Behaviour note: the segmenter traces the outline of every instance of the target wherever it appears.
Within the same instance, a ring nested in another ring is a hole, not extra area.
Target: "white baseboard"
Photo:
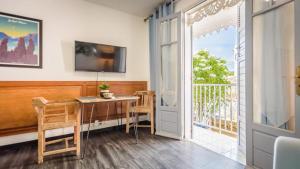
[[[175,139],[179,140],[183,140],[183,138],[178,136],[174,134],[169,133],[162,131],[156,131],[155,135],[157,135],[161,136]]]
[[[33,132],[31,133],[27,133],[14,135],[8,136],[0,137],[0,146],[2,146],[19,143],[30,141],[37,140],[37,132]],[[47,138],[64,135],[71,134],[74,132],[73,128],[65,128],[61,129],[58,129],[50,130],[46,132],[46,138]],[[94,123],[91,124],[91,130],[94,130],[106,128],[116,126],[118,125],[118,120],[110,120],[106,121],[98,122],[101,123],[97,126],[96,127]],[[147,115],[143,115],[145,116],[140,116],[140,121],[148,120]],[[88,124],[84,124],[83,127],[83,131],[87,131],[88,127]],[[126,120],[124,117],[122,120],[122,121],[124,125]],[[131,122],[131,117],[130,120]]]

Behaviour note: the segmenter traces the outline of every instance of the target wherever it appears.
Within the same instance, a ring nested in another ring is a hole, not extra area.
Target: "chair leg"
[[[135,115],[134,129],[136,141],[136,145],[138,142],[138,121],[139,123],[138,119],[138,115],[136,112],[135,114],[134,117]]]
[[[74,135],[74,142],[76,146],[76,154],[79,158],[80,156],[80,126],[75,126],[74,129],[74,133],[76,133],[76,135]]]
[[[44,131],[38,131],[38,164],[39,164],[43,163],[43,159],[44,145],[44,138],[45,140],[44,136],[45,138],[44,133]]]
[[[136,145],[138,143],[138,139],[137,126],[138,122],[137,121],[137,114],[133,112],[131,112],[132,123],[134,131],[134,135],[136,140]]]
[[[77,124],[76,125],[74,128],[74,134],[75,132],[74,138],[74,142],[76,146],[76,154],[79,158],[80,157],[81,149],[81,136],[80,138],[81,132],[80,133],[81,129],[81,116],[83,112],[81,112],[81,109],[79,105],[76,109],[77,112],[76,119]]]
[[[151,130],[151,134],[154,134],[154,115],[153,110],[150,114],[150,120]]]
[[[77,144],[77,128],[78,127],[74,126],[74,135],[73,133],[74,144]]]

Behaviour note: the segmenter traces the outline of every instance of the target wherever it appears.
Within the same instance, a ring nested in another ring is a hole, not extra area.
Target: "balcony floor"
[[[243,164],[247,163],[246,162],[246,159],[244,154],[239,151],[238,147],[237,138],[228,136],[223,134],[220,134],[209,129],[207,129],[194,125],[193,126],[193,141],[198,144],[208,149],[225,156],[231,159],[239,162]]]

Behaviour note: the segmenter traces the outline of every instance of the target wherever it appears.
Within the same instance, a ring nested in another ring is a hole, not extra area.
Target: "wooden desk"
[[[80,97],[75,99],[81,103],[81,125],[82,127],[83,125],[84,109],[84,105],[90,104],[92,105],[92,109],[91,109],[87,135],[86,142],[84,146],[83,155],[82,153],[82,158],[84,158],[85,154],[86,147],[88,143],[89,139],[90,128],[94,111],[95,104],[99,103],[110,102],[126,101],[126,133],[129,133],[129,115],[130,117],[129,112],[130,114],[129,110],[131,106],[131,104],[129,103],[135,102],[140,98],[136,96],[118,96],[111,99],[106,99],[98,97],[90,96],[92,97]],[[83,139],[83,130],[81,126],[81,133],[82,134],[81,138]]]

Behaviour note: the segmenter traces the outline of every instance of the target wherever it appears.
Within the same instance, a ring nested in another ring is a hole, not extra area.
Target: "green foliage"
[[[200,50],[198,53],[193,56],[193,84],[230,84],[230,81],[227,80],[228,77],[234,75],[232,74],[234,73],[229,71],[226,65],[226,60],[218,58],[216,56],[212,56],[209,52],[204,50]]]
[[[228,79],[228,77],[234,75],[233,72],[229,71],[226,65],[226,60],[217,57],[212,55],[207,51],[201,49],[198,53],[193,56],[193,84],[210,84],[212,85],[200,86],[196,86],[193,88],[194,98],[194,110],[197,114],[198,120],[204,118],[202,113],[206,114],[213,114],[218,112],[219,108],[226,105],[226,100],[225,95],[227,94],[229,87],[227,86],[215,86],[211,84],[228,84],[232,83]]]
[[[99,85],[99,88],[102,90],[107,90],[111,87],[110,86],[106,84],[103,84]]]

